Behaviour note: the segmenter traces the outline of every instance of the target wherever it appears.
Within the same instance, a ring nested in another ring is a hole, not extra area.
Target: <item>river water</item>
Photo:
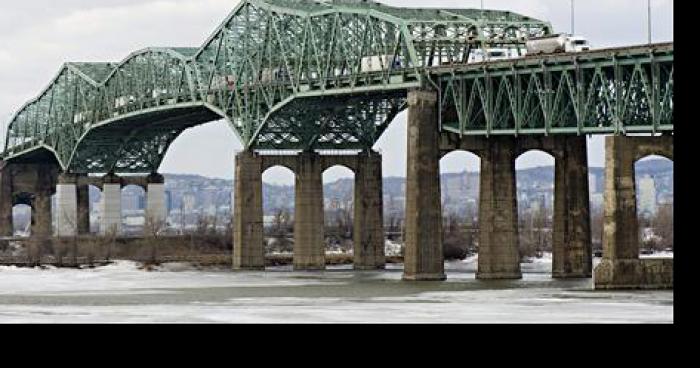
[[[524,279],[516,281],[475,281],[476,257],[464,261],[446,263],[448,282],[407,283],[401,281],[402,265],[390,265],[388,270],[381,272],[354,272],[348,267],[334,267],[325,272],[292,272],[289,267],[274,268],[264,272],[240,273],[227,270],[196,270],[187,265],[173,264],[163,266],[154,272],[140,271],[138,263],[120,262],[100,268],[80,270],[62,269],[25,269],[0,266],[0,323],[325,323],[673,323],[673,291],[640,291],[626,292],[592,291],[592,280],[563,281],[550,279],[551,257],[523,264]]]

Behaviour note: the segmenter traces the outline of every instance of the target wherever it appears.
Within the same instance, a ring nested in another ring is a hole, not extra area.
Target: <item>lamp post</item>
[[[651,0],[648,0],[648,43],[651,44],[652,42],[652,23],[651,4]]]
[[[571,35],[573,36],[575,33],[575,0],[571,0]]]

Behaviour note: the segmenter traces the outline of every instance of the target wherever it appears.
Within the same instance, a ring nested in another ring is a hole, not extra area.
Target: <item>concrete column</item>
[[[404,280],[417,281],[445,280],[442,232],[441,193],[439,171],[439,135],[437,97],[436,91],[413,90],[408,93],[408,133],[406,205],[406,240]]]
[[[35,238],[42,239],[49,238],[52,233],[52,226],[51,193],[47,191],[41,191],[35,195],[32,211],[32,219],[33,217],[31,232],[31,236]]]
[[[320,155],[310,152],[303,152],[298,157],[298,172],[296,173],[295,222],[294,270],[325,270],[325,246],[322,171]]]
[[[56,191],[56,199],[57,203],[56,210],[56,235],[59,237],[72,237],[78,235],[78,209],[77,186],[77,181],[75,176],[65,174],[60,176]]]
[[[673,157],[673,136],[653,137],[636,137],[615,136],[606,138],[606,166],[603,244],[604,258],[595,270],[595,289],[604,289],[673,288],[673,260],[640,259],[635,176],[635,162],[647,155],[658,154],[671,158]]]
[[[79,175],[77,187],[77,212],[78,230],[78,234],[82,235],[86,235],[90,233],[90,210],[89,199],[89,185],[83,181],[87,179],[87,175]]]
[[[382,176],[382,156],[377,153],[361,153],[358,157],[358,165],[355,174],[354,219],[354,269],[359,270],[365,270],[384,269],[386,261],[385,256],[385,242],[383,222],[383,199]]]
[[[167,218],[167,212],[165,200],[165,191],[164,176],[157,174],[153,174],[148,177],[148,181],[146,195],[146,212],[147,225],[149,222],[154,226],[156,226],[159,231],[165,230]],[[148,231],[153,229],[143,229]]]
[[[516,154],[515,150],[516,144],[514,137],[489,137],[481,156],[480,215],[479,214],[480,230],[479,257],[477,279],[518,279],[522,278],[520,262],[517,215],[517,201],[515,164]]]
[[[118,177],[109,175],[104,178],[102,200],[100,232],[103,236],[112,232],[116,232],[116,235],[120,235],[122,230],[122,219],[121,188],[121,184]]]
[[[606,137],[606,157],[603,242],[604,254],[605,259],[639,259],[639,240],[636,196],[635,173],[635,150],[625,144],[627,137]]]
[[[265,270],[265,258],[263,228],[262,168],[262,160],[252,152],[245,151],[236,155],[235,161],[235,178],[233,198],[234,217],[233,266],[234,270]]]
[[[561,137],[561,150],[557,153],[555,169],[555,189],[553,227],[553,278],[587,278],[592,277],[592,250],[591,229],[587,150],[586,136],[580,137]]]
[[[11,237],[13,234],[13,216],[12,212],[13,207],[12,188],[11,175],[9,166],[5,162],[0,160],[0,237]]]

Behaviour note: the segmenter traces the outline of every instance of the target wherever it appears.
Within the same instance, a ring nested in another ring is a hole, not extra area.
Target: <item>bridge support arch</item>
[[[480,225],[479,268],[477,279],[516,279],[521,277],[519,250],[519,238],[515,167],[515,160],[525,152],[532,150],[542,150],[555,158],[555,181],[553,231],[553,278],[584,278],[592,276],[592,249],[590,227],[590,211],[586,138],[578,136],[530,137],[512,137],[502,136],[482,137],[472,136],[460,138],[453,134],[442,134],[440,148],[443,155],[458,149],[472,152],[480,157],[482,162],[481,174],[479,221]]]
[[[383,218],[383,202],[381,168],[382,158],[377,152],[365,152],[355,155],[323,155],[313,152],[305,152],[295,155],[261,155],[254,152],[245,151],[236,155],[236,169],[234,188],[234,235],[233,268],[237,270],[261,270],[265,268],[263,221],[262,173],[273,166],[282,166],[290,169],[296,174],[295,193],[294,270],[325,270],[325,257],[324,204],[322,174],[326,169],[338,165],[344,166],[355,172],[354,226],[354,269],[359,270],[384,269],[385,264]]]
[[[53,225],[52,218],[51,197],[54,193],[59,169],[57,165],[53,163],[24,162],[20,163],[14,162],[0,161],[0,236],[13,236],[13,230],[12,209],[18,199],[17,195],[22,193],[27,195],[23,203],[32,206],[31,231],[32,237],[38,239],[48,239],[52,234]]]
[[[657,154],[673,160],[673,136],[651,137],[635,137],[613,136],[606,138],[606,166],[603,247],[603,259],[595,271],[595,289],[624,289],[673,288],[673,259],[655,260],[651,259],[641,260],[639,256],[639,247],[635,173],[635,162],[648,155]]]

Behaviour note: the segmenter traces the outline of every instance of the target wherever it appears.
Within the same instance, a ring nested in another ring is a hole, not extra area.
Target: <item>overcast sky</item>
[[[151,46],[200,46],[236,5],[238,0],[11,0],[0,3],[0,131],[3,140],[8,119],[28,100],[36,96],[47,84],[65,61],[120,61],[133,51]],[[647,0],[577,0],[576,5],[576,33],[588,37],[594,47],[620,46],[647,43]],[[233,174],[233,156],[242,146],[224,123],[216,122],[193,129],[182,135],[171,148],[160,171],[166,173],[189,173],[215,177],[231,178]],[[486,8],[509,10],[552,22],[556,32],[570,32],[570,0],[484,0]],[[381,139],[376,148],[384,153],[384,176],[405,176],[406,113],[399,116]],[[652,0],[654,42],[673,41],[673,0]],[[454,7],[467,8],[480,6],[480,0],[380,0],[385,4],[397,6]],[[465,160],[463,155],[454,154],[442,161],[443,171],[455,172],[478,169],[478,161],[474,158]],[[543,154],[531,153],[518,160],[518,168],[551,165],[554,160]],[[589,163],[595,166],[603,166],[603,139],[597,138],[589,141]],[[292,177],[281,170],[272,170],[265,174],[265,181],[289,183]],[[323,177],[327,181],[348,174],[341,170],[332,170]]]

